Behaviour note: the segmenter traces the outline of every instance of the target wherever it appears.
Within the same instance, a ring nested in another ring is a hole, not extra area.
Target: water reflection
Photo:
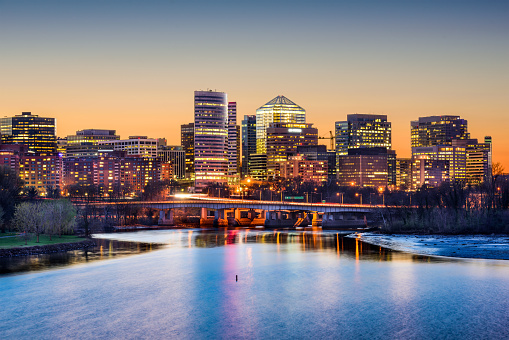
[[[290,245],[297,245],[299,250],[303,252],[316,252],[335,253],[337,257],[346,256],[352,257],[356,260],[383,261],[401,261],[428,262],[433,261],[442,262],[447,260],[395,251],[386,248],[365,243],[358,237],[347,237],[343,234],[331,232],[313,231],[296,232],[276,230],[272,231],[226,230],[219,232],[211,230],[200,231],[195,237],[194,242],[196,247],[208,248],[247,243],[270,244],[277,244],[277,252],[284,251],[292,251],[296,248]]]
[[[225,247],[234,245],[263,244],[275,244],[277,253],[287,252],[317,252],[334,254],[338,259],[343,256],[354,259],[357,263],[361,261],[410,261],[417,262],[446,261],[448,260],[400,252],[362,242],[361,238],[351,238],[337,232],[324,232],[320,230],[301,231],[273,230],[269,231],[229,229],[214,230],[198,229],[192,230],[184,229],[182,230],[171,230],[149,231],[96,235],[96,247],[85,250],[78,250],[60,253],[36,255],[27,257],[11,258],[0,258],[0,274],[42,270],[50,268],[78,264],[92,261],[103,260],[165,248],[202,248]]]
[[[28,256],[7,258],[0,258],[0,274],[6,274],[30,271],[38,271],[56,267],[61,267],[94,261],[124,256],[134,254],[142,253],[160,248],[160,245],[154,245],[147,243],[131,242],[103,239],[94,239],[96,246],[91,248],[50,254],[44,254]]]

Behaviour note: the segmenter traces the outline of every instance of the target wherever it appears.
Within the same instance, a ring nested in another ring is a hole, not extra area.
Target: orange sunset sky
[[[414,2],[391,1],[384,4],[372,1],[360,2],[297,2],[275,4],[264,1],[246,4],[220,0],[214,7],[207,2],[175,2],[151,1],[144,3],[114,1],[106,5],[101,2],[20,1],[10,3],[0,2],[1,61],[0,68],[0,116],[11,116],[25,111],[57,118],[57,135],[63,137],[85,128],[116,129],[123,139],[133,134],[167,138],[169,144],[180,144],[180,124],[193,122],[193,91],[211,89],[228,92],[228,100],[238,102],[238,122],[277,95],[284,95],[306,109],[308,122],[318,127],[320,136],[327,136],[335,121],[344,120],[349,113],[367,113],[386,114],[393,127],[393,146],[399,158],[410,156],[410,121],[422,116],[437,115],[458,115],[468,120],[471,137],[481,139],[491,134],[494,145],[493,162],[501,162],[509,172],[509,19],[509,5],[504,1],[489,3],[464,1]]]

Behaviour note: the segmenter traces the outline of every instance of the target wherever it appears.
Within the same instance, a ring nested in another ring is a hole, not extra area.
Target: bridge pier
[[[161,209],[159,212],[159,216],[158,225],[174,225],[174,214],[173,209]]]
[[[215,218],[212,216],[209,217],[209,213],[207,208],[201,208],[200,225],[201,226],[213,226],[214,224]]]
[[[227,209],[216,209],[214,213],[214,219],[213,224],[214,226],[218,226],[227,227],[228,225],[228,219],[227,219],[225,211]]]
[[[318,211],[313,211],[312,214],[312,223],[311,223],[313,227],[317,227],[322,226],[322,219],[321,221],[319,215]]]

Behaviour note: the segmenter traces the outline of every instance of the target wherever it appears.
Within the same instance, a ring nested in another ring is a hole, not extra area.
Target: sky
[[[243,116],[255,114],[256,109],[278,95],[284,95],[307,110],[307,123],[314,123],[321,136],[328,136],[336,121],[344,120],[349,113],[386,114],[392,123],[392,141],[398,157],[410,157],[410,121],[429,115],[458,115],[468,120],[471,137],[481,139],[491,134],[494,145],[493,162],[501,162],[509,172],[509,1],[361,1],[127,1],[52,1],[0,0],[0,117],[11,116],[26,110],[44,117],[57,117],[57,135],[63,137],[87,128],[116,129],[123,139],[136,134],[167,139],[169,144],[180,145],[180,125],[193,121],[194,91],[210,89],[227,92],[229,101],[237,101],[239,125]]]

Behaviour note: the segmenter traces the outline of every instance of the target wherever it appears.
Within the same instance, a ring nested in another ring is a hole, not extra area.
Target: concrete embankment
[[[69,251],[90,248],[96,245],[93,240],[88,239],[80,242],[65,243],[46,245],[26,247],[20,247],[4,249],[0,249],[0,258],[5,257],[13,257],[35,255],[42,254],[46,254]]]

